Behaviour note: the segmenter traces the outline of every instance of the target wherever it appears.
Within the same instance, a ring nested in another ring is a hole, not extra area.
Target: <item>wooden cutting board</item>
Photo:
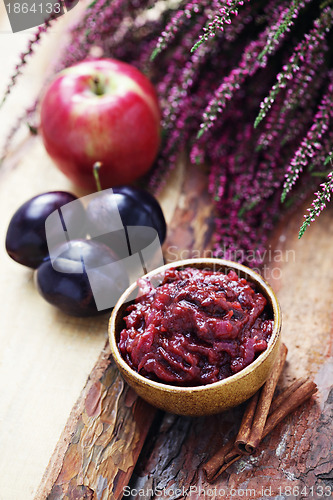
[[[333,211],[330,207],[298,242],[297,235],[302,218],[302,210],[282,222],[273,235],[264,274],[277,293],[283,311],[283,339],[289,348],[288,361],[281,385],[287,384],[296,377],[311,373],[320,388],[317,396],[276,429],[253,457],[237,462],[211,487],[204,480],[200,467],[239,424],[242,407],[217,416],[192,419],[157,412],[141,401],[125,386],[112,364],[106,343],[107,317],[97,319],[74,319],[57,312],[40,298],[34,287],[32,273],[11,261],[2,247],[0,254],[1,297],[0,334],[0,500],[24,500],[34,498],[118,498],[132,476],[130,486],[146,497],[182,498],[187,494],[192,498],[217,497],[232,498],[245,496],[247,489],[252,498],[291,498],[289,487],[308,487],[303,498],[311,498],[332,488],[332,409],[333,401],[332,320],[333,272],[331,248],[333,237]],[[209,255],[212,225],[212,213],[204,169],[184,170],[184,159],[161,195],[161,200],[169,225],[169,236],[165,248],[166,260]],[[1,237],[3,242],[10,217],[19,205],[37,193],[57,189],[71,190],[81,195],[51,164],[38,138],[31,138],[20,147],[1,171],[0,193]],[[32,93],[48,67],[50,50],[56,50],[61,28],[39,55],[26,78],[26,85],[18,89],[18,96]],[[8,103],[5,116],[22,105],[19,97]],[[2,52],[9,55],[11,36],[6,40],[0,38]],[[8,124],[2,115],[0,134],[3,139]]]

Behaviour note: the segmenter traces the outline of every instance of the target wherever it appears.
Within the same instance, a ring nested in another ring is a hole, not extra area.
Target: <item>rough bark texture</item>
[[[279,383],[280,389],[299,376],[312,376],[319,387],[318,394],[276,428],[263,442],[256,453],[235,463],[211,486],[205,480],[200,466],[232,435],[237,433],[245,405],[216,416],[197,418],[188,418],[157,412],[152,426],[155,410],[136,398],[125,386],[107,355],[103,357],[104,368],[98,363],[84,392],[65,430],[63,441],[45,476],[44,485],[49,483],[49,499],[102,499],[121,498],[123,491],[128,499],[131,491],[133,498],[245,498],[286,500],[292,498],[306,499],[333,496],[333,444],[332,440],[333,404],[332,322],[333,270],[330,247],[333,235],[333,211],[328,209],[301,241],[297,241],[297,230],[300,224],[300,216],[291,217],[277,229],[266,263],[265,276],[278,294],[283,313],[283,339],[289,350],[286,367]],[[210,246],[212,223],[210,201],[203,172],[192,170],[185,179],[165,248],[166,259],[171,261],[177,258],[198,257]],[[123,490],[128,482],[144,440],[145,444],[127,490]]]
[[[148,431],[155,414],[156,410],[142,400],[125,384],[113,362],[107,344],[94,369],[80,398],[70,417],[38,492],[35,498],[62,499],[103,499],[120,498],[124,487],[128,482]]]

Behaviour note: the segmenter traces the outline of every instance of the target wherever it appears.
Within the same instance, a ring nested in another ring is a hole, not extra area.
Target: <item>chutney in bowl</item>
[[[267,379],[277,354],[280,341],[281,319],[279,304],[273,291],[260,275],[243,265],[221,259],[189,259],[168,264],[149,273],[132,286],[121,296],[112,313],[109,325],[109,337],[112,354],[119,369],[125,379],[143,399],[156,406],[172,413],[195,416],[216,413],[238,405],[253,395]]]

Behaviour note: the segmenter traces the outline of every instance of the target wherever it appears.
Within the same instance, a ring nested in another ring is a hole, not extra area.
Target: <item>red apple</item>
[[[48,87],[41,103],[41,114],[40,131],[47,151],[61,171],[79,186],[94,190],[93,164],[98,160],[102,163],[100,174],[102,189],[130,183],[148,171],[156,157],[160,142],[160,112],[156,93],[150,81],[136,68],[120,61],[109,59],[101,59],[82,62],[66,69],[58,74]]]

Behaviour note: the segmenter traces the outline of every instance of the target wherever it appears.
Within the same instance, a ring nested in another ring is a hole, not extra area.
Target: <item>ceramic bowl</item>
[[[281,316],[279,304],[274,292],[261,276],[252,270],[237,263],[221,259],[207,259],[202,258],[178,261],[168,264],[149,273],[145,276],[153,279],[155,284],[162,281],[164,271],[169,268],[195,267],[209,269],[226,273],[232,268],[239,275],[256,284],[256,288],[265,296],[272,311],[274,323],[273,332],[266,350],[262,353],[249,365],[239,372],[221,381],[201,386],[189,387],[179,387],[149,380],[132,369],[121,356],[117,346],[120,332],[125,326],[123,318],[130,301],[138,292],[138,287],[136,283],[131,285],[120,298],[113,310],[109,324],[109,337],[111,350],[114,360],[127,383],[135,390],[137,394],[151,404],[168,412],[182,415],[197,416],[213,414],[227,410],[240,404],[252,396],[265,382],[275,361],[280,346]]]

